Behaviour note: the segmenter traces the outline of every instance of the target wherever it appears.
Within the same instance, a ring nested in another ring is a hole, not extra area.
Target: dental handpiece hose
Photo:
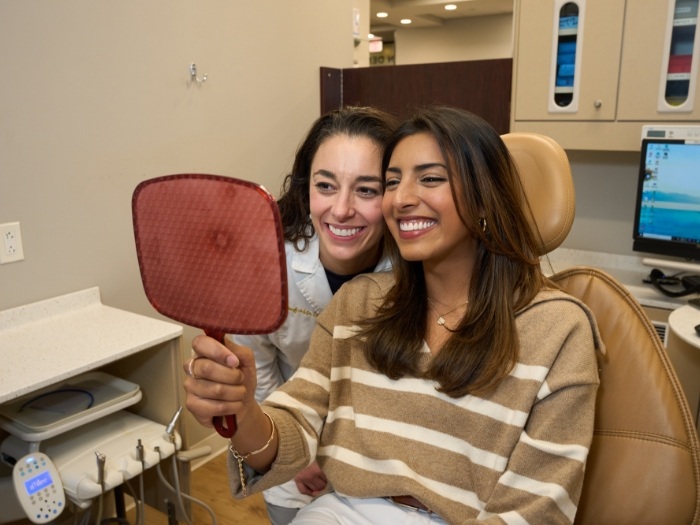
[[[98,511],[97,516],[96,523],[100,523],[102,519],[103,507],[103,501],[105,489],[105,469],[106,457],[103,453],[95,452],[97,465],[97,481],[100,487],[100,494],[98,500]]]
[[[139,520],[137,520],[137,525],[143,525],[145,517],[144,482],[145,459],[144,448],[141,439],[138,439],[136,448],[137,452],[137,456],[141,464],[141,471],[139,475],[139,501],[138,505],[140,510],[139,515]]]
[[[175,438],[175,426],[179,418],[182,411],[183,406],[180,406],[166,427],[166,432],[168,435],[171,443],[175,444],[176,439]]]

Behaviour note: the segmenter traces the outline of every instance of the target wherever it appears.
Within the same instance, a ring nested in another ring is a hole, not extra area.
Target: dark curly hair
[[[379,146],[382,154],[386,143],[398,124],[395,118],[386,112],[371,107],[347,107],[326,113],[315,121],[296,153],[292,171],[284,179],[281,196],[278,200],[285,240],[293,242],[298,250],[304,250],[314,234],[309,218],[310,210],[309,188],[310,184],[311,166],[315,155],[322,143],[329,138],[339,135],[346,135],[352,137],[367,137]]]

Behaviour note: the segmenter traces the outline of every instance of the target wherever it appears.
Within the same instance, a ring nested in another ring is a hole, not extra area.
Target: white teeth
[[[339,228],[329,224],[328,226],[330,231],[335,235],[342,237],[348,237],[356,234],[361,231],[362,228]]]
[[[400,221],[399,226],[401,231],[414,231],[426,229],[436,224],[436,221],[432,220],[423,220],[421,221]]]

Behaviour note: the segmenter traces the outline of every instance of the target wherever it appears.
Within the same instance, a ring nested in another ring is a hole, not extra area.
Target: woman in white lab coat
[[[277,331],[269,335],[247,336],[235,335],[231,336],[237,343],[253,349],[257,368],[256,398],[260,403],[294,374],[307,350],[316,319],[340,286],[360,273],[388,270],[389,264],[382,251],[384,228],[381,207],[383,190],[381,162],[385,142],[397,124],[392,117],[376,109],[350,107],[325,114],[315,122],[297,151],[292,171],[285,179],[282,196],[278,201],[284,230],[288,283],[289,308],[287,320]],[[263,493],[272,525],[283,525],[290,522],[298,510],[325,488],[326,478],[315,464],[299,474],[295,480]]]

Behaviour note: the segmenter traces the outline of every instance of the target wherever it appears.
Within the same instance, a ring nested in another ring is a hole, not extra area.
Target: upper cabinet
[[[620,90],[618,118],[623,120],[682,121],[700,119],[700,99],[698,93],[698,60],[700,56],[700,39],[697,35],[698,0],[673,0],[649,2],[642,0],[628,0],[626,13],[622,60],[620,67]]]
[[[611,121],[615,119],[618,87],[618,75],[624,18],[624,0],[604,1],[522,0],[516,8],[517,38],[515,68],[515,121],[559,120],[564,121],[576,120]]]
[[[515,42],[511,130],[540,132],[552,137],[568,149],[639,151],[641,128],[645,123],[681,123],[700,119],[700,99],[697,82],[699,43],[696,33],[698,0],[516,0],[514,15]]]

